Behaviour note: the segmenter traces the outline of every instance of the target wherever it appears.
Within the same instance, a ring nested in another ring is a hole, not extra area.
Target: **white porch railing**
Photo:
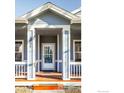
[[[81,62],[70,62],[70,78],[81,78]]]
[[[15,62],[15,78],[26,78],[27,76],[27,66],[26,62]]]
[[[15,62],[15,78],[26,78],[27,76],[27,62]],[[69,67],[70,65],[70,78],[81,78],[81,62],[70,62]],[[36,67],[36,72],[40,72],[41,71],[41,67],[42,63],[41,65],[42,61],[41,60],[37,60],[35,65]],[[57,68],[59,68],[58,72],[60,69],[59,67],[61,66],[57,65]],[[61,63],[61,61],[58,62]]]

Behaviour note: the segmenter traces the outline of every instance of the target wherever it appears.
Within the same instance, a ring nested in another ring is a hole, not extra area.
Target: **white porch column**
[[[28,28],[27,37],[27,56],[28,54],[27,59],[27,79],[30,80],[34,80],[35,78],[35,61],[36,57],[35,59],[35,52],[36,54],[35,50],[36,46],[35,47],[36,43],[35,45],[36,42],[35,37],[35,29],[34,29],[29,30]]]
[[[70,61],[70,26],[66,26],[68,27],[64,27],[63,30],[62,34],[63,42],[63,72],[62,70],[63,76],[63,80],[70,80],[70,69],[69,65]]]

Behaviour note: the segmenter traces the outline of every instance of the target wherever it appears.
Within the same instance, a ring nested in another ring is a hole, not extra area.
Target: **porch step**
[[[34,85],[32,86],[32,90],[63,90],[64,88],[65,87],[61,84],[45,84],[41,85]]]

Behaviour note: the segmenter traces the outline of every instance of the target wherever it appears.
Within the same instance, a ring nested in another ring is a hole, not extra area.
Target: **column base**
[[[35,80],[37,78],[33,77],[27,77],[27,80]]]
[[[70,80],[70,78],[61,78],[64,80]]]
[[[35,80],[35,78],[27,78],[27,80]]]

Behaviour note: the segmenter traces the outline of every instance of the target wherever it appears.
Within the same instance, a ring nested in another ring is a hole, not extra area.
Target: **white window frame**
[[[75,42],[81,42],[81,40],[73,40],[73,60],[75,63]],[[81,52],[80,51],[80,53],[81,53]]]
[[[19,61],[20,62],[23,62],[24,60],[24,40],[20,39],[21,40],[15,40],[15,44],[17,42],[22,42],[22,61]],[[14,62],[19,62],[17,61]],[[16,54],[16,51],[15,52]],[[17,53],[18,53],[18,52],[17,51]]]

